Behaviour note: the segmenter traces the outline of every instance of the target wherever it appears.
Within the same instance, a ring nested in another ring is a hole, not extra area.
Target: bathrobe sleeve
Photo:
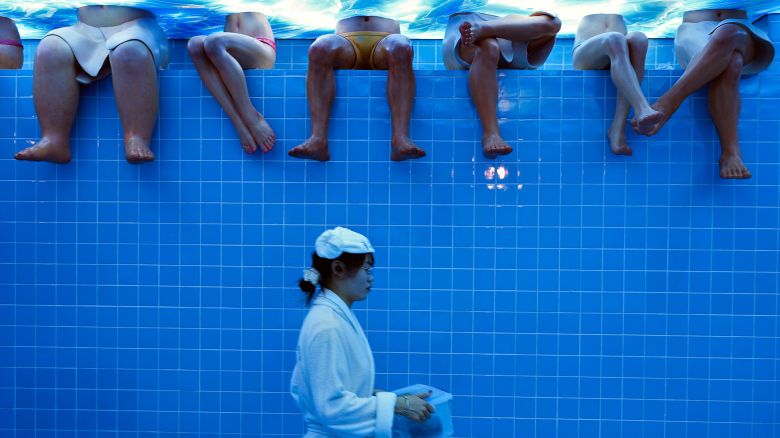
[[[327,328],[314,335],[308,345],[304,345],[303,353],[306,357],[308,386],[311,390],[312,404],[315,410],[314,414],[322,425],[327,427],[342,436],[373,437],[391,437],[396,395],[389,392],[381,392],[373,396],[359,397],[353,392],[345,390],[344,378],[359,379],[363,378],[370,379],[374,376],[348,376],[349,366],[344,363],[345,354],[343,350],[346,346],[337,328]],[[351,364],[361,366],[366,364]]]

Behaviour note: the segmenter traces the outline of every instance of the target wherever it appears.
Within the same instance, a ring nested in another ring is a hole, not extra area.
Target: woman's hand
[[[434,411],[433,406],[426,402],[424,399],[432,395],[428,392],[415,395],[411,394],[407,394],[397,397],[396,401],[395,412],[417,422],[423,422],[427,420]]]

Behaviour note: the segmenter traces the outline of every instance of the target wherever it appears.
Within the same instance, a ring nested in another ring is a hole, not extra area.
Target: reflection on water
[[[580,18],[589,13],[618,13],[624,15],[632,30],[640,30],[652,37],[672,37],[684,11],[696,9],[717,8],[746,9],[753,20],[768,12],[780,10],[780,3],[776,0],[742,0],[738,1],[698,0],[548,0],[423,0],[269,0],[106,0],[99,1],[66,0],[1,0],[0,15],[16,20],[23,38],[38,39],[51,29],[71,24],[75,19],[75,8],[91,4],[107,4],[142,7],[157,14],[161,25],[170,38],[188,38],[193,35],[213,32],[222,29],[225,15],[235,12],[254,11],[265,13],[269,18],[278,38],[312,38],[324,33],[331,32],[337,19],[355,15],[377,15],[397,18],[402,24],[402,32],[413,38],[442,38],[448,14],[463,10],[472,10],[501,15],[512,13],[526,14],[538,10],[545,10],[557,13],[563,21],[562,36],[573,35]]]
[[[502,164],[497,167],[490,165],[483,173],[485,177],[488,181],[487,188],[490,190],[506,190],[507,186],[504,181],[507,176],[508,176],[509,172]],[[521,185],[519,185],[517,190],[521,190]],[[519,170],[518,175],[519,177]]]

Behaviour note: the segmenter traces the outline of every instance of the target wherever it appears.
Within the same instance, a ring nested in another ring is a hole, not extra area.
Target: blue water
[[[325,227],[348,226],[367,235],[377,249],[374,289],[355,309],[375,353],[378,388],[392,389],[422,382],[450,391],[456,437],[573,436],[769,437],[780,435],[780,319],[780,147],[780,63],[741,82],[740,136],[744,158],[755,177],[744,182],[717,178],[718,143],[702,91],[690,97],[661,133],[651,139],[628,134],[634,157],[611,156],[603,137],[614,110],[615,92],[607,73],[570,70],[571,40],[560,39],[544,70],[499,72],[501,131],[516,152],[492,161],[478,153],[481,131],[467,91],[465,72],[440,70],[439,41],[414,41],[418,82],[410,136],[429,152],[425,159],[400,164],[389,161],[389,123],[384,72],[345,71],[337,73],[337,97],[332,114],[330,163],[293,160],[284,153],[307,137],[309,126],[305,92],[306,40],[280,40],[278,69],[248,72],[249,93],[280,139],[268,155],[247,156],[241,151],[231,125],[192,69],[182,40],[173,41],[172,68],[160,73],[160,115],[153,145],[158,161],[135,167],[124,162],[119,123],[110,80],[84,87],[72,141],[74,160],[67,165],[15,162],[11,156],[39,138],[32,97],[32,70],[0,71],[0,344],[0,436],[113,437],[301,437],[303,417],[287,392],[297,334],[306,309],[295,282],[309,261],[314,239]],[[652,40],[643,90],[652,102],[679,77],[670,40]],[[780,19],[774,15],[759,24],[778,42]]]
[[[579,0],[487,1],[483,0],[447,1],[424,0],[412,2],[401,0],[362,0],[348,1],[326,0],[234,0],[228,1],[206,0],[179,1],[171,0],[109,0],[99,1],[67,0],[4,0],[0,5],[0,16],[7,16],[16,20],[23,38],[40,39],[51,29],[72,24],[75,19],[75,7],[92,4],[112,4],[145,8],[157,14],[161,25],[170,38],[188,38],[194,35],[214,32],[222,29],[225,14],[247,11],[263,12],[268,16],[277,38],[312,38],[333,30],[337,19],[354,15],[378,15],[396,18],[402,23],[402,32],[413,38],[442,38],[448,15],[461,10],[473,10],[500,15],[515,13],[530,13],[536,10],[546,10],[559,14],[563,22],[562,35],[573,35],[580,18],[589,13],[618,13],[624,15],[632,29],[643,31],[652,38],[672,37],[686,10],[717,8],[745,9],[754,20],[769,12],[780,10],[777,0],[733,0],[727,1],[705,0],[684,1],[674,0]]]

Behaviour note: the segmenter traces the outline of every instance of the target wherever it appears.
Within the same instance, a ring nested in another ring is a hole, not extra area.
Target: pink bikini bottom
[[[15,47],[23,48],[23,46],[20,42],[16,40],[0,39],[0,45],[17,46]]]
[[[273,38],[261,37],[255,37],[255,39],[262,43],[266,44],[269,46],[276,52],[276,44]]]

